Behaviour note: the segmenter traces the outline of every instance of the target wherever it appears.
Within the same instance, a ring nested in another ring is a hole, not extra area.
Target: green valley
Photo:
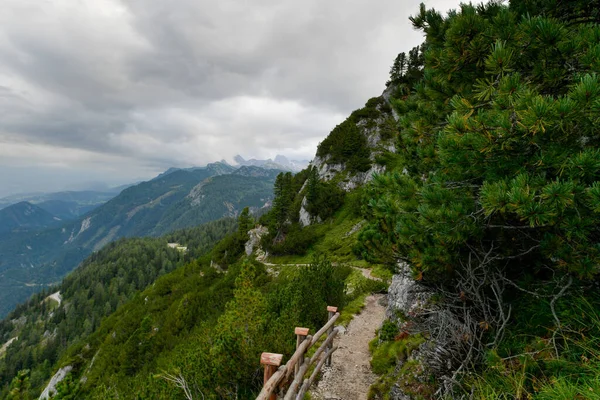
[[[0,236],[0,315],[4,315],[32,293],[57,282],[90,254],[99,250],[109,243],[123,237],[156,236],[225,217],[235,217],[243,207],[249,206],[257,211],[272,199],[272,183],[277,172],[256,167],[243,167],[238,170],[226,164],[214,163],[206,167],[189,170],[175,170],[151,180],[125,189],[116,197],[99,207],[75,220],[59,224],[50,217],[53,227],[49,229],[15,230]],[[10,208],[1,211],[7,213]]]

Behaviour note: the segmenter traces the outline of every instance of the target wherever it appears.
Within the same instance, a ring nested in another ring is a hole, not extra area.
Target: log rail
[[[284,400],[302,400],[304,396],[318,375],[323,365],[331,366],[331,355],[338,348],[333,346],[333,341],[339,330],[333,327],[340,315],[336,307],[328,306],[327,309],[329,316],[328,322],[312,336],[308,334],[309,328],[296,327],[295,332],[297,339],[296,350],[285,365],[281,365],[284,355],[271,353],[261,353],[261,363],[264,367],[264,385],[256,400],[277,400],[277,391],[282,395]],[[324,334],[328,335],[311,357],[307,357],[306,353],[315,345]],[[307,380],[305,376],[313,364],[317,364]]]

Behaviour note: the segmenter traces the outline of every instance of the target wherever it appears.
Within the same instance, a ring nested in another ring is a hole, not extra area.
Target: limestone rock
[[[253,252],[257,252],[257,257],[260,253],[265,254],[260,247],[260,243],[261,239],[264,235],[268,234],[268,228],[260,225],[255,228],[248,231],[249,239],[245,244],[245,249],[246,255],[250,256]]]
[[[409,265],[405,263],[398,264],[399,272],[393,276],[391,285],[388,290],[388,306],[386,312],[388,318],[395,320],[398,310],[405,315],[411,315],[418,309],[425,305],[427,301],[431,298],[432,293],[426,288],[411,277]]]
[[[62,381],[64,380],[67,375],[73,368],[73,367],[69,365],[62,368],[57,371],[57,372],[52,378],[40,396],[38,400],[46,400],[50,398],[50,396],[54,394],[56,390],[56,386]]]

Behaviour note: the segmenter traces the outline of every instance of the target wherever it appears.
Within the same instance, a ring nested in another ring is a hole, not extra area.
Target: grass
[[[360,313],[365,306],[365,301],[369,293],[363,293],[350,302],[343,308],[337,321],[337,324],[342,326],[347,327],[354,317],[356,315]]]
[[[376,382],[369,388],[368,400],[385,400],[390,399],[390,393],[393,386],[398,385],[407,394],[411,395],[411,398],[426,398],[432,393],[432,386],[425,384],[420,380],[423,375],[423,366],[417,361],[408,359],[412,352],[420,346],[425,340],[422,335],[397,335],[390,340],[380,340],[390,334],[389,329],[385,333],[383,328],[378,331],[378,336],[369,343],[369,348],[372,355],[371,364],[372,370],[375,374],[380,375]]]
[[[391,282],[393,274],[394,274],[392,270],[388,267],[384,265],[376,264],[377,265],[373,265],[371,273],[373,277],[375,277],[387,282]]]
[[[363,276],[360,270],[353,269],[346,279],[345,282],[347,286],[348,299],[349,301],[341,311],[341,314],[337,322],[340,325],[347,326],[355,316],[361,312],[365,305],[366,297],[371,294],[385,290],[387,287],[386,283],[369,279]]]
[[[421,335],[410,335],[403,339],[381,342],[377,336],[369,345],[370,350],[372,353],[371,365],[372,369],[375,374],[382,375],[391,372],[394,367],[399,363],[406,360],[411,353],[425,341]]]

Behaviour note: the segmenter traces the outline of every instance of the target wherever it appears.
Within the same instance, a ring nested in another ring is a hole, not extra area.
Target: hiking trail
[[[380,304],[385,295],[379,294],[367,296],[362,312],[356,315],[345,330],[333,341],[338,346],[338,350],[333,354],[331,367],[323,367],[321,379],[313,387],[310,392],[313,399],[326,400],[366,400],[369,388],[376,381],[376,375],[372,373],[370,365],[371,356],[369,350],[368,344],[375,337],[376,331],[381,325],[385,317],[385,307]]]

